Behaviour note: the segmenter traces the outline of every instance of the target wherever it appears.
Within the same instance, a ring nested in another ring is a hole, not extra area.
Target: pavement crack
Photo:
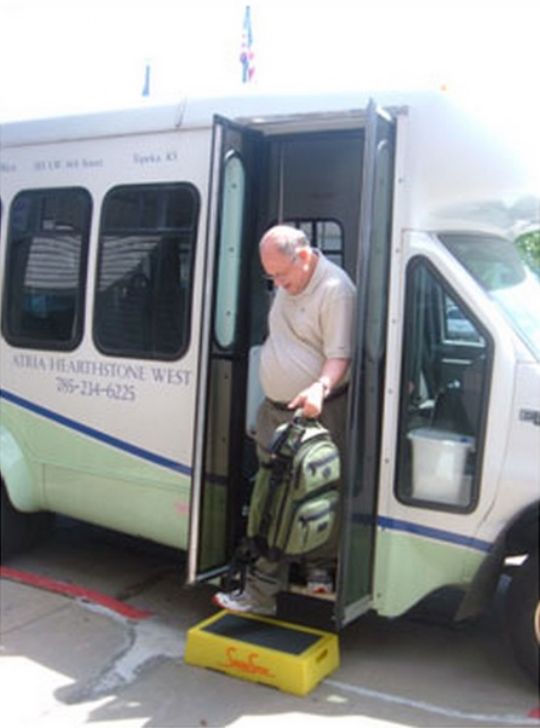
[[[0,635],[3,637],[33,625],[52,615],[56,614],[69,608],[69,603],[54,608],[49,611],[41,612],[36,616],[26,621],[18,623],[12,627],[0,630]]]
[[[134,682],[143,670],[166,659],[180,660],[183,654],[184,636],[181,630],[153,620],[133,624],[126,622],[126,644],[108,662],[98,674],[81,685],[69,686],[58,691],[58,697],[67,704],[79,703],[109,695]]]

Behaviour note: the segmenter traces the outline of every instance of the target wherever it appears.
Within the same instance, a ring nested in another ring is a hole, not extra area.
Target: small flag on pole
[[[246,83],[252,80],[255,72],[254,57],[254,53],[252,48],[253,38],[251,22],[251,12],[250,7],[248,4],[245,9],[242,34],[242,38],[240,59],[242,66],[242,82]]]
[[[144,87],[143,85],[142,96],[146,97],[150,96],[150,64],[146,64],[145,68]]]

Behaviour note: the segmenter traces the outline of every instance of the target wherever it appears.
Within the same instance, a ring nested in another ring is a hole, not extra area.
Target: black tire
[[[537,555],[531,555],[516,572],[513,577],[507,593],[506,602],[506,613],[509,633],[513,650],[517,661],[538,686],[539,673],[540,629],[539,574],[539,560]]]
[[[3,564],[6,559],[33,546],[50,532],[54,518],[52,514],[42,512],[34,513],[24,513],[15,509],[10,500],[3,483],[0,487],[0,560]]]

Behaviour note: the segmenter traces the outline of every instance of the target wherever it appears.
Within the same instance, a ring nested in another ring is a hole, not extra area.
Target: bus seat
[[[484,391],[484,386],[486,367],[486,358],[485,354],[481,354],[474,359],[470,366],[465,369],[462,376],[462,382],[463,404],[468,423],[473,431],[477,430],[479,425]]]
[[[474,359],[470,365],[463,370],[460,381],[450,382],[436,397],[432,423],[437,429],[446,429],[463,434],[476,436],[478,428],[482,402],[483,384],[485,369],[485,358],[483,354]]]
[[[159,288],[154,298],[155,302],[154,323],[154,346],[163,354],[174,354],[178,352],[182,339],[184,326],[186,299],[186,291],[180,285],[180,258],[177,242],[165,240],[162,244],[160,254],[157,281],[159,281]]]

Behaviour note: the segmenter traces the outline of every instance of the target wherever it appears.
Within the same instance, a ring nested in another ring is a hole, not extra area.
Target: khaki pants
[[[271,562],[261,556],[249,571],[246,578],[246,590],[259,604],[273,604],[276,594],[288,585],[289,564],[285,561]],[[269,459],[271,441],[275,430],[278,426],[291,420],[294,413],[265,399],[260,407],[257,416],[257,433],[256,438],[259,461],[263,462]],[[320,421],[330,432],[341,456],[342,472],[346,442],[347,393],[345,391],[324,403]],[[312,553],[305,562],[307,568],[330,568],[335,564],[340,528],[340,514],[338,505],[338,512],[332,533],[327,543]]]

